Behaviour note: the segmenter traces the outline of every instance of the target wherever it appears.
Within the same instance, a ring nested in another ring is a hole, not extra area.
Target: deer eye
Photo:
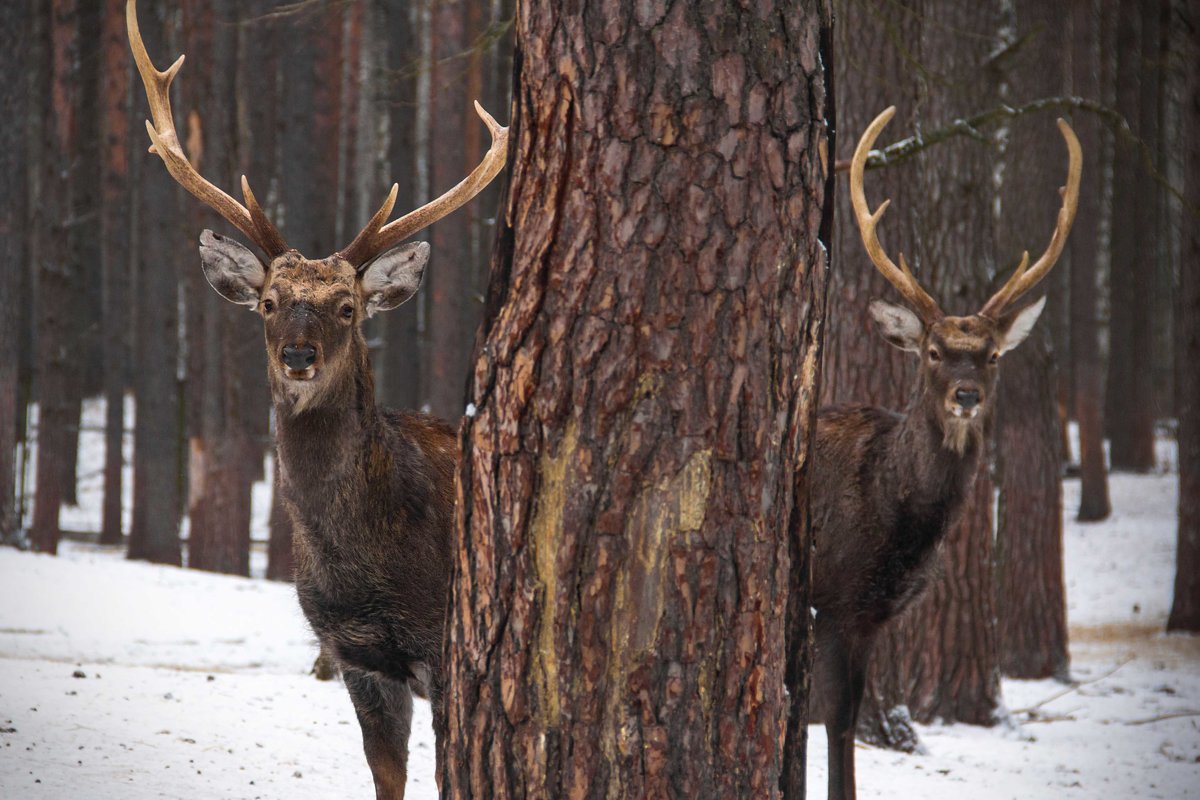
[[[343,318],[348,320],[353,318],[354,312],[354,306],[349,303],[341,305],[340,313]]]
[[[1000,355],[999,351],[994,351],[989,358],[989,364],[993,365],[997,364],[999,359]]]
[[[928,354],[931,362],[941,362],[941,355],[936,348],[930,348]]]
[[[264,313],[270,313],[274,311],[275,307],[274,301],[268,298],[268,299],[263,300],[262,306]]]

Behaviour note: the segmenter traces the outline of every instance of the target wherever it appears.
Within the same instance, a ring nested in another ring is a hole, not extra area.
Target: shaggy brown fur
[[[875,407],[848,406],[823,409],[818,418],[810,506],[815,545],[812,606],[816,609],[813,711],[826,725],[829,742],[829,797],[833,800],[851,800],[855,795],[853,742],[871,648],[878,631],[921,594],[936,559],[937,546],[962,513],[983,451],[997,378],[999,355],[1022,340],[1040,310],[1040,304],[994,321],[981,317],[948,317],[926,324],[905,309],[877,302],[871,309],[884,337],[894,345],[920,354],[921,364],[917,386],[904,415]]]

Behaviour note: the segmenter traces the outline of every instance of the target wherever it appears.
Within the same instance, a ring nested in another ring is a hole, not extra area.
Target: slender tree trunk
[[[292,520],[283,504],[279,489],[279,480],[278,465],[274,471],[274,480],[272,488],[272,503],[270,511],[269,524],[268,559],[266,577],[272,580],[289,581],[293,580],[294,569]]]
[[[372,106],[372,113],[386,115],[388,138],[382,192],[394,181],[399,186],[397,208],[409,209],[419,207],[416,155],[417,97],[418,74],[423,68],[418,43],[420,2],[405,4],[380,3],[380,14],[384,31],[380,45],[387,47],[385,76],[379,85],[380,96]],[[423,395],[421,385],[422,365],[417,313],[377,315],[377,326],[381,329],[382,353],[375,360],[380,401],[386,405],[399,408],[419,408]],[[418,308],[423,304],[423,297],[413,301]]]
[[[73,295],[79,272],[73,258],[68,224],[73,207],[71,171],[75,155],[76,70],[78,41],[78,10],[73,0],[56,0],[50,6],[50,101],[44,106],[47,116],[39,207],[41,224],[37,233],[42,239],[38,269],[38,338],[37,393],[39,403],[36,493],[31,537],[34,549],[55,554],[59,537],[59,510],[66,493],[64,483],[70,473],[65,464],[73,452],[70,439],[77,434],[79,417],[72,399],[71,382],[76,379],[71,365],[70,316],[74,310]]]
[[[1153,358],[1150,354],[1152,332],[1150,314],[1153,301],[1154,249],[1153,237],[1154,193],[1135,148],[1127,142],[1118,142],[1114,168],[1111,282],[1113,299],[1110,326],[1110,361],[1107,386],[1106,425],[1111,441],[1112,468],[1143,472],[1154,468]],[[1154,114],[1146,108],[1156,103],[1151,90],[1155,82],[1148,80],[1143,45],[1147,28],[1156,28],[1155,19],[1137,0],[1120,0],[1118,9],[1116,90],[1117,108],[1135,126],[1139,136],[1150,136],[1146,118]]]
[[[284,78],[279,87],[284,96],[280,108],[283,153],[279,175],[284,214],[281,223],[287,244],[314,258],[319,258],[345,244],[335,239],[340,204],[338,186],[339,118],[342,78],[342,20],[345,7],[339,3],[320,3],[313,12],[289,20],[280,53]]]
[[[1099,348],[1097,316],[1097,289],[1101,202],[1106,193],[1107,174],[1104,165],[1104,148],[1099,129],[1100,123],[1092,114],[1075,114],[1072,124],[1083,149],[1084,164],[1078,212],[1069,242],[1070,294],[1070,331],[1076,418],[1078,426],[1081,499],[1076,519],[1086,522],[1106,519],[1110,513],[1107,471],[1103,446],[1103,364]],[[1074,0],[1071,10],[1071,62],[1072,94],[1102,99],[1100,83],[1099,23],[1096,0]]]
[[[1062,423],[1059,410],[1067,380],[1059,380],[1054,353],[1060,353],[1051,322],[1061,313],[1066,301],[1066,265],[1059,265],[1045,287],[1051,319],[1040,324],[1020,347],[1005,356],[996,399],[995,470],[999,493],[996,540],[998,637],[1002,671],[1011,676],[1032,679],[1050,677],[1070,679],[1062,543]],[[1051,176],[1066,174],[1066,155],[1050,117],[1019,119],[1011,128],[1007,143],[997,225],[999,258],[1016,260],[1020,251],[1040,252],[1054,227],[1061,201]],[[1007,98],[1014,102],[1063,93],[1066,74],[1066,31],[1052,8],[1035,0],[1016,0],[1013,40],[1030,37],[1009,63],[1004,83]],[[1003,269],[998,279],[1007,279],[1009,272]]]
[[[238,5],[244,9],[240,35],[237,77],[239,144],[239,170],[252,178],[258,188],[256,195],[271,219],[282,223],[284,216],[279,196],[279,177],[281,158],[281,118],[279,105],[282,92],[280,48],[282,36],[278,22],[263,15],[275,7],[274,0],[254,0]],[[242,309],[233,308],[233,313],[243,315],[240,324],[247,333],[240,343],[240,354],[228,368],[239,370],[244,404],[255,411],[245,419],[254,444],[254,479],[261,479],[265,452],[272,447],[269,430],[271,401],[266,376],[266,361],[260,322]],[[268,565],[268,577],[287,579],[291,577],[291,521],[273,495],[269,520]]]
[[[244,575],[250,575],[250,497],[256,458],[262,454],[254,445],[249,419],[267,412],[264,405],[247,403],[242,389],[247,377],[241,365],[263,346],[258,343],[259,323],[256,317],[223,301],[204,286],[199,268],[191,271],[188,279],[198,283],[188,308],[196,308],[197,329],[189,332],[189,370],[194,386],[189,386],[192,453],[189,505],[188,567]],[[237,109],[239,32],[238,5],[230,0],[192,2],[183,6],[189,47],[208,68],[210,78],[190,84],[193,90],[188,119],[193,130],[202,133],[192,162],[201,162],[220,185],[236,185],[239,162],[237,155]],[[219,224],[215,213],[197,204],[192,204],[200,228]],[[262,382],[261,373],[250,380]]]
[[[480,206],[475,202],[435,224],[431,232],[432,262],[426,274],[429,297],[429,357],[427,362],[426,397],[432,413],[454,421],[462,415],[465,378],[469,370],[469,358],[478,307],[470,278],[472,272],[470,239],[474,219]],[[462,58],[477,32],[468,29],[468,7],[475,4],[470,0],[433,0],[431,7],[431,54],[429,92],[430,190],[436,196],[462,179],[482,154],[477,136],[474,140],[476,153],[470,151],[469,132],[482,127],[473,109],[468,87],[472,58]]]
[[[1176,384],[1179,421],[1179,506],[1177,562],[1173,604],[1167,625],[1168,630],[1200,631],[1200,369],[1196,369],[1200,361],[1200,0],[1185,0],[1180,10],[1188,24],[1186,41],[1181,42],[1186,80],[1183,96],[1185,224],[1178,296],[1176,363]]]
[[[828,218],[828,111],[822,53],[828,54],[829,10],[784,3],[747,8],[714,2],[635,12],[600,5],[569,12],[561,4],[529,2],[518,8],[510,186],[469,397],[479,411],[464,422],[459,521],[445,652],[448,731],[442,739],[442,792],[453,797],[776,797],[784,767],[781,746],[790,707],[785,692],[785,614],[789,601],[807,609],[807,576],[789,580],[791,548],[785,532],[793,513],[806,517],[804,479],[816,399]],[[803,722],[808,660],[800,656],[788,682]],[[807,614],[799,614],[798,641],[808,640]]]
[[[106,405],[105,434],[104,490],[100,542],[109,546],[122,543],[122,525],[124,414],[124,397],[129,377],[130,331],[130,189],[129,157],[133,144],[130,137],[131,62],[125,28],[123,0],[105,0],[102,21],[101,87],[99,104],[101,133],[100,161],[102,173],[100,214],[101,236],[100,266],[102,273],[101,311],[103,347],[103,380]]]
[[[32,7],[27,1],[0,5],[0,73],[10,78],[0,82],[0,114],[6,122],[0,126],[0,197],[6,198],[0,205],[0,308],[0,343],[9,356],[0,360],[0,543],[13,540],[20,526],[19,511],[16,505],[16,444],[23,407],[18,403],[19,363],[11,354],[19,349],[21,316],[17,311],[30,302],[23,294],[28,250],[28,228],[25,223],[28,206],[28,179],[22,145],[29,115],[35,112],[29,96],[29,81],[20,79],[26,72],[41,66],[31,60]]]
[[[943,570],[922,598],[879,637],[872,660],[860,727],[905,731],[908,715],[921,721],[942,720],[992,725],[999,700],[999,659],[994,606],[992,486],[984,458],[962,521],[949,533],[942,547]],[[992,208],[991,179],[997,152],[966,139],[940,145],[936,155],[922,160],[916,179],[918,196],[925,198],[910,210],[919,226],[912,259],[931,292],[949,313],[974,313],[986,298],[990,276],[984,270],[995,264]],[[982,66],[967,74],[962,64],[986,64],[1000,19],[995,3],[962,4],[947,0],[930,0],[917,5],[918,15],[925,20],[918,41],[906,40],[906,49],[928,70],[936,91],[928,80],[919,80],[921,123],[938,124],[995,100],[998,75]]]
[[[137,294],[134,393],[136,405],[134,442],[133,509],[128,558],[180,565],[179,521],[181,508],[182,464],[181,431],[182,414],[178,376],[179,288],[185,269],[196,269],[196,263],[183,255],[195,250],[181,234],[177,185],[158,163],[141,163],[138,170],[136,277]],[[148,50],[155,54],[169,52],[165,6],[157,4],[141,10],[139,19]],[[135,118],[145,110],[143,99],[134,108]],[[134,149],[141,160],[153,159],[140,148]]]

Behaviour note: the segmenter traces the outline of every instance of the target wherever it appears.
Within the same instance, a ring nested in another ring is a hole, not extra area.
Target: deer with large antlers
[[[455,188],[425,206],[389,223],[398,188],[394,185],[384,204],[349,245],[324,259],[313,260],[288,247],[242,177],[245,206],[199,175],[179,146],[168,91],[184,60],[183,55],[164,72],[154,68],[139,33],[135,0],[127,0],[128,39],[147,94],[152,120],[146,123],[152,147],[176,182],[217,212],[262,250],[265,260],[233,240],[206,230],[200,236],[201,265],[210,284],[224,298],[258,311],[264,322],[269,380],[276,417],[276,440],[282,497],[294,523],[295,575],[300,605],[323,646],[339,663],[359,721],[378,799],[404,797],[413,687],[429,692],[437,734],[441,735],[441,654],[458,449],[452,426],[426,415],[382,410],[375,405],[372,372],[361,327],[364,318],[400,305],[418,290],[430,249],[426,243],[400,244],[407,238],[468,202],[500,172],[506,160],[507,132],[476,103],[477,112],[491,132],[492,144],[479,166]]]
[[[861,136],[851,162],[850,189],[855,218],[870,260],[906,301],[907,307],[874,300],[869,310],[884,340],[920,358],[918,378],[908,407],[901,415],[878,407],[842,406],[822,410],[818,417],[810,509],[816,550],[813,573],[816,657],[813,701],[828,733],[829,799],[850,800],[855,797],[854,738],[872,644],[881,627],[908,606],[925,587],[939,542],[960,517],[984,449],[985,424],[992,411],[1001,356],[1025,340],[1042,310],[1044,299],[1013,311],[1010,306],[1043,279],[1061,255],[1077,209],[1082,157],[1078,140],[1064,120],[1057,121],[1069,153],[1068,175],[1056,226],[1046,252],[1030,267],[1027,252],[1013,275],[975,315],[945,316],[936,301],[920,286],[901,254],[898,267],[882,248],[876,229],[889,201],[871,213],[863,187],[864,169],[873,144],[896,109],[882,111]]]

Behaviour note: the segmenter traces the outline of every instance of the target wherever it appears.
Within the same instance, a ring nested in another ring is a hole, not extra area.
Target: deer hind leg
[[[407,757],[412,715],[412,693],[407,680],[397,680],[346,668],[344,677],[362,732],[364,751],[373,776],[377,800],[403,800],[407,775]]]

